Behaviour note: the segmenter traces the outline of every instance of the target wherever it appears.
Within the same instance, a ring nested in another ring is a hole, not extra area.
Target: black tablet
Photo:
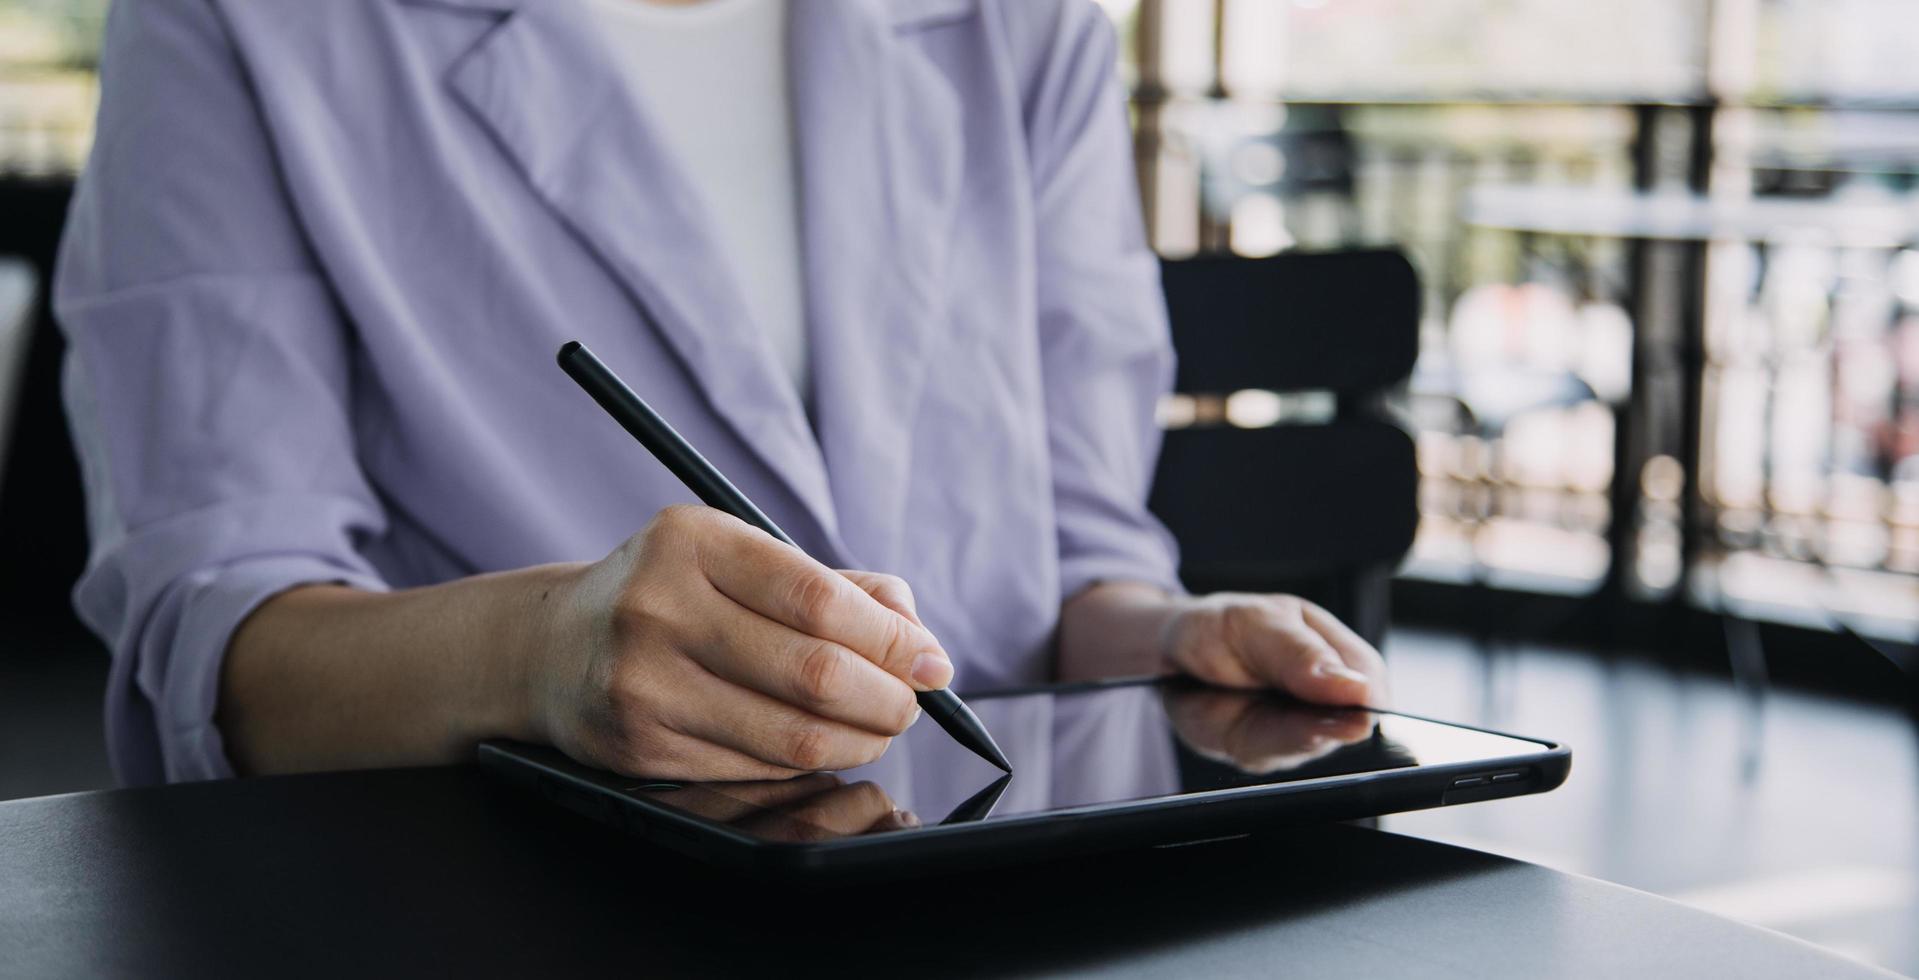
[[[902,875],[1025,861],[1105,849],[1198,842],[1304,822],[1340,820],[1542,792],[1564,782],[1571,752],[1563,745],[1390,712],[1310,706],[1273,694],[1223,690],[1174,681],[1129,681],[966,696],[1014,765],[1010,776],[964,750],[933,724],[918,723],[873,764],[845,772],[750,783],[672,782],[624,777],[577,764],[553,749],[508,742],[482,743],[481,764],[562,805],[702,860],[749,870],[814,875]]]

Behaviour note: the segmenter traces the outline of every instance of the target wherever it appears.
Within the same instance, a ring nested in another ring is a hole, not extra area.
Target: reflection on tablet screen
[[[643,792],[645,796],[762,838],[789,841],[816,841],[872,833],[907,832],[923,827],[1354,773],[1527,754],[1541,748],[1533,742],[1369,710],[1308,706],[1272,694],[1183,686],[1136,685],[967,699],[1014,764],[1010,777],[967,751],[929,722],[914,726],[877,763],[836,774],[817,774],[779,781],[692,784]]]

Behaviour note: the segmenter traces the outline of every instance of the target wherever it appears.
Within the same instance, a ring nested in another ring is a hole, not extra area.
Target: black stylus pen
[[[593,353],[578,341],[570,341],[561,347],[556,358],[561,368],[650,452],[706,504],[763,529],[777,539],[797,548],[797,544],[724,476]],[[960,744],[1010,774],[1010,764],[976,715],[949,688],[918,693],[917,699],[924,712]]]

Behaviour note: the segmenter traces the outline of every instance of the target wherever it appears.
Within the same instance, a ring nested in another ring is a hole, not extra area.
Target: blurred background
[[[1579,763],[1567,788],[1543,797],[1388,819],[1387,828],[1462,842],[1665,893],[1909,973],[1919,972],[1919,655],[1919,2],[1881,0],[1101,0],[1119,28],[1151,240],[1168,258],[1394,245],[1411,256],[1423,289],[1418,365],[1392,409],[1417,440],[1418,536],[1392,584],[1394,623],[1387,645],[1405,708],[1572,741]],[[102,0],[0,0],[0,618],[0,799],[108,785],[97,708],[107,660],[71,620],[65,594],[84,560],[79,489],[56,398],[59,348],[42,300],[68,192],[89,147]],[[1244,391],[1224,402],[1231,425],[1272,425],[1291,402]],[[1161,413],[1169,426],[1186,425],[1199,409],[1176,398]]]

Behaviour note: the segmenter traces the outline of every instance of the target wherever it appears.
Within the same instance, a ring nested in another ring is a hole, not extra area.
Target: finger
[[[1347,666],[1369,678],[1374,689],[1367,703],[1376,706],[1383,706],[1387,670],[1383,657],[1377,649],[1336,617],[1318,605],[1302,600],[1303,620],[1333,646]]]
[[[1235,627],[1229,631],[1233,648],[1250,671],[1273,685],[1307,701],[1330,704],[1361,704],[1371,692],[1368,678],[1349,668],[1327,640],[1304,623],[1303,619],[1284,616],[1274,607],[1263,603],[1236,608]]]
[[[880,573],[840,569],[838,573],[860,587],[881,604],[911,620],[914,624],[924,627],[924,623],[917,614],[916,599],[908,584],[897,576]]]
[[[896,810],[881,817],[864,832],[869,834],[909,829],[921,826],[922,822],[916,814],[909,810]]]
[[[868,592],[798,551],[740,523],[740,533],[711,536],[702,543],[701,564],[710,582],[723,594],[749,609],[801,632],[845,646],[920,690],[945,688],[953,675],[950,660],[928,630],[877,601]]]
[[[887,794],[871,781],[842,786],[807,798],[787,807],[765,811],[739,821],[742,828],[782,839],[823,840],[861,834],[897,809]]]
[[[884,736],[899,735],[921,715],[912,687],[846,647],[793,630],[743,607],[733,606],[737,614],[709,624],[705,634],[687,646],[686,652],[699,664],[722,679],[826,718]]]
[[[771,764],[732,749],[676,731],[655,726],[648,731],[643,744],[600,764],[631,777],[676,781],[725,781],[730,782],[786,780],[805,773],[798,769]]]
[[[771,766],[803,772],[813,772],[854,768],[878,760],[890,742],[888,738],[811,714],[756,691],[743,688],[689,664],[684,695],[674,701],[662,721],[675,731],[740,753]]]

